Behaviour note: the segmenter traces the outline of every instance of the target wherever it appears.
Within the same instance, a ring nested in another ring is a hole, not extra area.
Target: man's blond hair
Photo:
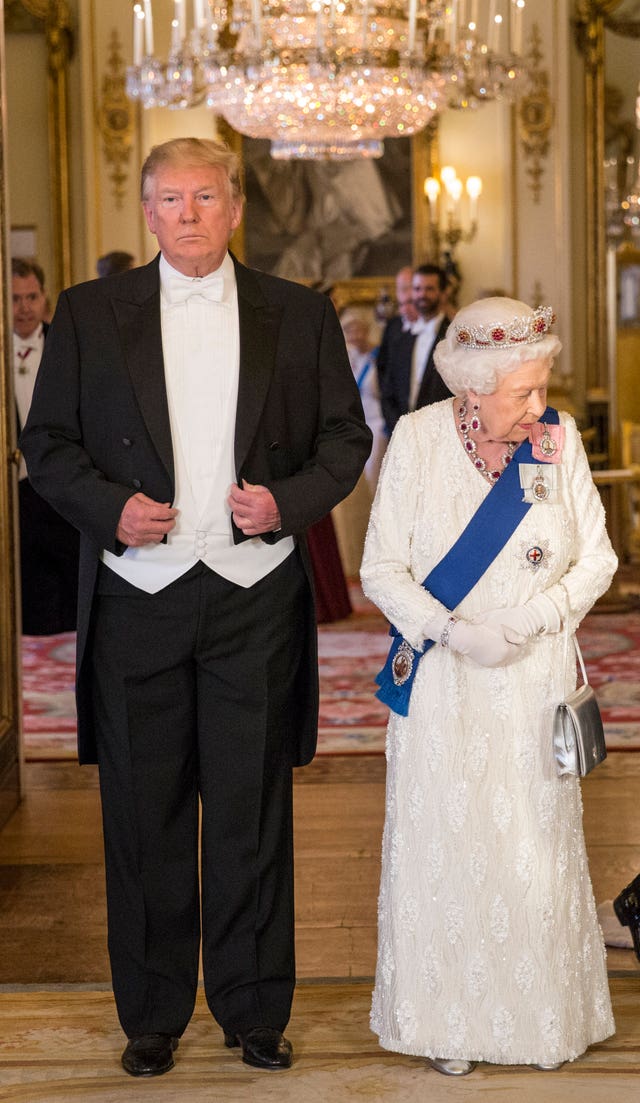
[[[243,203],[244,197],[240,169],[240,160],[237,154],[221,141],[191,137],[175,139],[153,146],[142,167],[141,176],[141,197],[143,202],[148,201],[153,180],[158,171],[165,167],[184,167],[219,166],[224,170],[229,184],[232,201]]]

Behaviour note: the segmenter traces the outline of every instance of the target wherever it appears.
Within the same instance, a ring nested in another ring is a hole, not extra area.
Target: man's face
[[[412,298],[412,272],[411,268],[404,268],[397,273],[396,282],[396,299],[398,306],[398,314],[407,322],[411,322],[416,321],[418,316]]]
[[[413,302],[420,316],[427,320],[435,316],[441,308],[441,302],[442,296],[439,277],[435,274],[418,274],[414,275],[412,283]]]
[[[28,338],[38,327],[44,319],[46,311],[46,297],[36,276],[32,273],[25,277],[14,275],[12,279],[13,329],[18,336],[24,339]]]
[[[240,223],[242,212],[242,204],[232,199],[229,181],[223,168],[214,165],[206,166],[163,167],[149,183],[148,197],[142,202],[148,228],[156,235],[160,249],[168,262],[179,271],[188,276],[204,276],[218,268],[224,258],[230,236]]]

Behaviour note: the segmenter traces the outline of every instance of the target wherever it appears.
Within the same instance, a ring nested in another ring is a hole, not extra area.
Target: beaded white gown
[[[523,646],[510,666],[487,669],[435,645],[420,662],[406,719],[391,713],[387,734],[387,790],[380,893],[378,961],[370,1024],[384,1048],[409,1054],[507,1064],[553,1063],[573,1059],[614,1032],[602,938],[597,919],[584,844],[579,780],[555,773],[550,719],[555,705],[575,683],[575,664],[563,633],[538,637]],[[386,455],[370,521],[362,567],[363,590],[414,647],[422,647],[423,627],[442,607],[420,584],[457,538],[491,487],[466,456],[455,426],[450,399],[401,418]],[[574,421],[562,413],[567,438],[551,499],[534,504],[502,551],[456,612],[466,618],[492,608],[519,605],[543,589],[556,601],[570,633],[609,584],[617,563],[605,530],[603,510]],[[532,547],[543,553],[534,566],[526,557]]]

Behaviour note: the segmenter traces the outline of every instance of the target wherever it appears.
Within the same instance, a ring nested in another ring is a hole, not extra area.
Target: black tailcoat
[[[174,501],[174,467],[161,338],[159,260],[119,275],[74,286],[60,294],[36,384],[30,414],[20,441],[34,488],[81,532],[77,665],[78,739],[80,762],[96,761],[88,655],[92,604],[101,549],[120,554],[124,550],[114,535],[127,498],[139,491],[160,502]],[[336,314],[328,298],[305,287],[249,269],[235,261],[240,325],[240,367],[235,436],[236,479],[267,486],[275,497],[281,516],[281,531],[262,538],[272,542],[291,535],[298,537],[308,571],[303,532],[327,513],[354,487],[369,452],[371,442]],[[292,748],[293,763],[308,763],[315,750],[318,700],[315,621],[310,597],[300,629],[301,646],[305,654],[306,681],[296,698],[298,747]],[[236,528],[234,538],[237,543],[246,538]]]

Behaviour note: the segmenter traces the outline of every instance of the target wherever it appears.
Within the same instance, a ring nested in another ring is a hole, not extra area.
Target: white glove
[[[434,640],[436,644],[443,643],[443,632],[446,638],[446,647],[470,659],[478,665],[489,667],[499,666],[509,662],[516,656],[518,649],[518,641],[512,642],[506,639],[504,631],[500,625],[486,625],[452,618],[449,611],[445,610],[441,613],[437,613],[424,627],[425,638]]]
[[[508,641],[515,644],[523,644],[529,639],[539,634],[560,631],[562,623],[560,614],[553,600],[543,593],[536,595],[523,605],[507,608],[491,610],[473,617],[471,623],[501,630]]]
[[[508,641],[500,625],[491,626],[459,620],[451,627],[448,637],[448,645],[450,649],[468,658],[478,665],[485,667],[495,667],[505,665],[514,659],[518,655],[519,646],[517,642]]]

